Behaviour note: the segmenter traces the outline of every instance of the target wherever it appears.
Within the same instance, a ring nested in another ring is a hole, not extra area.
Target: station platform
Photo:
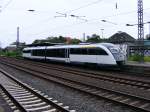
[[[132,61],[128,61],[127,60],[126,65],[132,66],[145,67],[150,67],[150,62],[144,62],[144,63]]]

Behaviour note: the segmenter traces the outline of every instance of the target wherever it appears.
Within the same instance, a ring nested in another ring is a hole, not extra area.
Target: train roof
[[[35,49],[39,49],[52,48],[79,48],[79,47],[83,48],[87,48],[100,47],[114,47],[115,45],[111,43],[101,43],[91,44],[87,43],[89,44],[85,44],[71,45],[60,45],[46,46],[37,46],[27,47],[23,49],[26,50]]]
[[[37,47],[48,46],[61,45],[66,45],[63,43],[56,43],[44,42],[45,43],[41,43],[29,44],[25,46],[30,47]]]

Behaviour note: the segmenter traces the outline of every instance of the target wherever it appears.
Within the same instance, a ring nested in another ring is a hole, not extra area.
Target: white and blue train
[[[101,65],[120,65],[124,64],[125,60],[125,57],[123,53],[116,45],[109,43],[97,43],[99,44],[94,44],[68,45],[61,45],[45,46],[27,47],[23,49],[23,57],[26,58],[31,59],[46,60],[59,61],[67,63],[91,63]]]

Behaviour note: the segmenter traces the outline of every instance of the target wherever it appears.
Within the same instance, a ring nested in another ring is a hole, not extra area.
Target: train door
[[[97,48],[96,50],[97,56],[97,63],[100,64],[105,64],[110,63],[111,59],[105,50],[101,48]]]
[[[97,63],[97,59],[96,48],[89,48],[87,49],[88,51],[87,55],[88,53],[87,58],[86,60],[90,63]]]
[[[69,63],[70,61],[69,55],[70,53],[70,49],[66,48],[65,50],[65,54],[66,62]]]
[[[47,45],[44,50],[45,50],[44,55],[44,59],[46,62],[46,56],[47,58],[46,54],[47,56]]]

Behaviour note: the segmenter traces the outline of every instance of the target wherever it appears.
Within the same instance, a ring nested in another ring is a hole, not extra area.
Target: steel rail
[[[62,70],[63,66],[62,67],[52,66],[45,65],[41,63],[39,64],[40,63],[35,63],[17,60],[17,61],[21,61],[19,62],[27,64],[40,67],[44,68],[49,69],[60,71],[68,73],[73,73],[71,74],[79,75],[91,78],[94,78],[107,81],[110,82],[112,82],[122,84],[126,84],[127,86],[129,85],[135,87],[135,86],[139,88],[142,88],[143,91],[143,88],[147,90],[150,90],[150,82],[147,82],[139,80],[131,79],[127,78],[123,78],[116,76],[117,77],[109,75],[100,73],[89,72],[85,71],[76,70],[68,68],[63,69]]]
[[[126,98],[132,98],[132,99],[134,102],[133,98],[134,99],[146,102],[149,104],[148,102],[150,102],[150,100],[149,99],[145,99],[145,98],[130,94],[125,93],[112,90],[109,90],[105,88],[97,87],[86,84],[84,84],[80,82],[62,78],[56,76],[57,77],[53,78],[54,77],[53,75],[50,79],[50,75],[48,78],[48,76],[44,76],[49,74],[43,73],[35,70],[27,69],[29,68],[20,67],[16,65],[14,65],[6,64],[13,67],[17,69],[19,69],[26,72],[36,76],[39,75],[38,77],[46,79],[54,82],[57,83],[73,88],[81,91],[90,94],[103,98],[109,100],[119,103],[126,105],[130,107],[133,107],[144,112],[150,112],[149,108],[148,110],[144,108],[138,106],[127,104],[129,103],[118,101],[119,100],[114,100],[110,98],[105,97],[101,95],[101,96],[97,94],[96,93],[91,91],[93,87],[94,89],[95,87],[96,91],[103,90],[104,92],[104,89],[106,93],[106,91],[111,93],[108,95],[112,94],[121,95]],[[88,89],[89,89],[91,90],[84,89],[88,87]],[[45,74],[45,75],[41,75],[44,74]],[[59,78],[59,80],[57,79]],[[76,87],[75,85],[76,83]],[[75,84],[72,84],[73,83]],[[79,86],[81,87],[78,87]],[[83,86],[85,87],[82,87]]]
[[[0,72],[4,74],[4,75],[8,77],[19,85],[27,90],[39,98],[43,100],[42,101],[46,102],[46,103],[51,105],[53,107],[62,112],[71,112],[72,111],[73,112],[73,110],[70,110],[63,107],[65,106],[61,106],[49,99],[45,97],[41,94],[40,94],[36,91],[34,90],[26,84],[24,83],[23,83],[14,77],[10,75],[10,74],[5,71],[1,69],[0,68]],[[8,94],[10,93],[6,90],[8,89],[5,89],[1,84],[1,86],[4,92],[5,91],[8,95],[15,103],[19,108],[20,109],[24,111],[22,112],[27,112],[25,108],[23,108],[23,106],[18,102],[17,101],[11,94]]]

